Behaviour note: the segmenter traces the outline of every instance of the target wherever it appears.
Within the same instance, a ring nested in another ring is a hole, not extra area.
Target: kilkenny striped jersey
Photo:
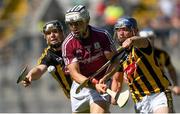
[[[174,68],[170,60],[170,55],[169,57],[168,53],[163,50],[156,48],[154,48],[154,51],[155,55],[157,58],[159,62],[160,66],[163,71],[165,71],[165,67],[169,69],[169,70],[174,69]]]
[[[128,58],[123,62],[123,66],[122,67],[125,72],[124,75],[128,82],[132,96],[133,100],[136,102],[142,99],[143,96],[153,94],[151,93],[156,93],[161,92],[166,90],[170,83],[169,81],[162,71],[159,66],[159,64],[150,45],[146,48],[148,49],[143,48],[139,48],[133,47],[130,52]],[[128,68],[129,65],[134,65],[134,69],[135,68],[133,73],[126,72],[125,69]]]
[[[56,70],[55,69],[55,73],[51,74],[53,77],[59,84],[62,88],[65,94],[69,99],[70,97],[70,89],[72,82],[71,78],[69,74],[65,73],[65,66],[64,62],[62,58],[62,52],[60,51],[56,51],[52,49],[49,47],[45,49],[44,50],[44,51],[38,61],[38,64],[43,64],[47,65],[47,67],[51,65],[54,66],[55,66]]]

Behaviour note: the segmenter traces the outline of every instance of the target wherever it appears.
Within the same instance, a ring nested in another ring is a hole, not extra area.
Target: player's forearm
[[[110,60],[111,59],[114,54],[115,56],[115,52],[111,51],[113,52],[105,51],[104,52],[104,53],[107,59]]]
[[[115,92],[119,92],[121,89],[122,81],[120,75],[120,74],[121,73],[117,72],[113,75],[112,79],[111,88],[111,90]],[[111,102],[113,105],[117,105],[117,103],[115,99],[111,98]]]
[[[135,36],[131,38],[133,44],[132,45],[139,48],[144,48],[148,47],[149,43],[149,42],[148,38],[144,38],[139,36]]]
[[[177,76],[175,70],[170,70],[169,72],[174,86],[177,86],[178,84],[178,82],[177,79],[178,81]]]
[[[43,69],[38,67],[37,65],[36,67],[35,67],[32,69],[30,71],[27,76],[27,77],[31,77],[33,81],[34,80],[37,80],[43,75],[46,70],[43,68]]]
[[[116,72],[113,76],[112,79],[111,90],[117,92],[115,91],[120,91],[121,89],[122,82],[123,80],[122,76],[120,72]]]
[[[78,73],[72,73],[70,72],[71,75],[74,81],[76,81],[78,83],[82,83],[88,78],[83,75],[77,72]]]
[[[70,64],[67,66],[67,67],[73,80],[77,82],[78,83],[82,83],[88,78],[85,76],[80,73],[79,64],[75,62]]]

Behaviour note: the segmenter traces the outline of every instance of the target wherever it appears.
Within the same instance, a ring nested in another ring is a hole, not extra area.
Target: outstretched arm
[[[123,73],[121,72],[117,72],[113,75],[112,79],[111,90],[115,92],[117,92],[121,91],[123,79]],[[116,105],[117,104],[115,99],[112,98],[111,101],[112,104]]]
[[[46,72],[47,68],[47,66],[42,64],[40,65],[38,65],[31,69],[26,76],[25,80],[22,81],[23,85],[26,87],[30,85],[33,80],[37,80]]]
[[[171,78],[172,82],[173,82],[173,86],[171,87],[170,88],[174,94],[179,95],[180,95],[180,86],[178,86],[178,82],[177,79],[178,81],[177,76],[174,66],[171,64],[171,65],[167,67],[167,69]]]
[[[140,48],[144,48],[148,47],[149,43],[149,39],[147,38],[142,37],[138,36],[134,36],[132,37],[127,39],[122,43],[122,47],[127,48],[131,48],[133,46]]]

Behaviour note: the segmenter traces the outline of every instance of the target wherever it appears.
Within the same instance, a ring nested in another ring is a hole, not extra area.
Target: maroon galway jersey
[[[73,33],[70,33],[67,37],[63,43],[62,48],[63,55],[64,59],[66,65],[70,64],[73,62],[78,62],[80,67],[80,70],[81,74],[87,77],[91,76],[102,66],[108,61],[105,56],[104,53],[104,51],[113,51],[114,47],[114,44],[111,38],[107,32],[107,31],[101,29],[95,28],[91,26],[88,26],[90,30],[90,34],[88,38],[81,40],[78,39],[73,36]],[[97,77],[96,75],[96,79],[100,79],[104,74],[106,70],[103,70]]]

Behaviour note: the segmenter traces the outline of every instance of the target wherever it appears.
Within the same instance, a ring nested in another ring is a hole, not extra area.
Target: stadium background
[[[77,4],[84,4],[89,8],[91,19],[90,24],[100,27],[104,27],[111,32],[113,25],[117,18],[126,15],[134,16],[139,23],[140,30],[145,27],[151,27],[154,29],[158,36],[155,42],[155,45],[166,50],[171,56],[172,62],[176,69],[179,77],[180,75],[180,63],[179,59],[180,55],[179,51],[180,37],[180,0],[0,0],[0,113],[39,113],[71,113],[70,102],[64,95],[62,91],[58,86],[56,81],[47,73],[39,80],[32,83],[31,87],[25,88],[21,85],[16,85],[17,76],[22,68],[27,65],[30,69],[35,65],[37,60],[46,44],[40,31],[44,22],[55,19],[62,21],[64,20],[64,12],[71,6]],[[124,108],[120,109],[116,106],[111,106],[111,112],[129,112],[133,113],[133,103],[130,99]],[[180,104],[180,96],[174,96],[174,104],[176,112],[180,112],[179,106]],[[172,34],[175,32],[179,35],[174,38]],[[66,33],[68,32],[64,23]],[[180,77],[178,81],[180,82]]]

